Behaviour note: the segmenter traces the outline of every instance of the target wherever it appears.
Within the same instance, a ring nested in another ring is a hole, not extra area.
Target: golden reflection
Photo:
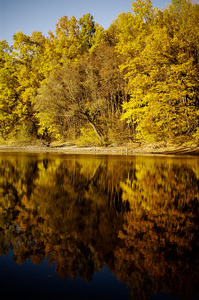
[[[5,156],[0,156],[0,253],[5,256],[10,248],[14,251],[14,259],[20,264],[29,259],[35,264],[40,264],[46,256],[49,264],[55,262],[56,270],[61,278],[66,279],[69,275],[72,279],[78,276],[87,281],[91,280],[94,273],[107,265],[120,281],[124,281],[131,289],[131,296],[137,299],[147,299],[161,289],[165,289],[178,296],[188,295],[192,292],[198,291],[197,283],[199,278],[198,249],[199,189],[199,174],[198,169],[199,159],[191,158],[125,157],[41,156]]]

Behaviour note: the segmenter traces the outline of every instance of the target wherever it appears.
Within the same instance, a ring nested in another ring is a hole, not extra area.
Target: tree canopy
[[[94,17],[90,14],[83,15],[79,20],[74,17],[62,16],[55,27],[55,32],[50,31],[47,37],[43,36],[41,32],[34,31],[30,37],[18,31],[13,37],[14,43],[12,47],[4,40],[0,42],[0,132],[2,140],[17,139],[15,140],[39,139],[49,143],[53,141],[70,141],[81,144],[98,144],[127,143],[132,140],[176,142],[183,141],[199,142],[199,21],[199,4],[188,0],[175,0],[164,10],[154,9],[150,0],[138,0],[131,3],[132,7],[128,13],[121,13],[106,30],[94,21]]]

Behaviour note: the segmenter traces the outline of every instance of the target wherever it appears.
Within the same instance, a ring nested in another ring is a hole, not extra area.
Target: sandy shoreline
[[[194,146],[192,147],[176,147],[178,146],[161,147],[149,145],[140,145],[142,146],[134,145],[123,146],[93,147],[85,147],[69,146],[65,145],[48,147],[44,146],[32,145],[25,145],[21,146],[13,145],[0,145],[0,152],[16,152],[39,153],[50,153],[73,154],[89,154],[108,155],[106,154],[113,155],[133,155],[137,154],[142,155],[148,154],[165,155],[192,155],[199,156],[199,147]]]

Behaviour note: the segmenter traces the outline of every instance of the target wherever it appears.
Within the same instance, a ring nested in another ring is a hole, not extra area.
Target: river
[[[183,156],[153,156],[75,155],[15,153],[0,153],[0,291],[2,299],[104,299],[141,299],[199,299],[199,157]]]

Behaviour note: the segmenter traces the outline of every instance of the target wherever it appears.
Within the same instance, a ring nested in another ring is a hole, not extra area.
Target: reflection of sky
[[[77,0],[75,1],[67,0],[0,0],[0,40],[5,39],[12,45],[12,35],[21,30],[24,33],[30,35],[35,30],[40,31],[46,36],[50,28],[53,32],[56,24],[61,16],[65,15],[70,18],[73,14],[78,19],[83,15],[90,12],[94,17],[95,22],[99,23],[106,29],[120,13],[129,11],[131,6],[131,0],[103,0],[99,1],[91,0]],[[164,7],[166,3],[170,3],[172,0],[152,0],[154,7],[158,6],[160,8]]]
[[[124,283],[117,281],[116,276],[112,274],[108,267],[106,266],[100,271],[93,275],[93,280],[89,282],[85,282],[81,279],[77,277],[72,281],[69,278],[65,281],[59,278],[59,277],[55,272],[55,263],[48,265],[46,258],[41,265],[33,265],[29,259],[20,266],[13,259],[13,252],[10,250],[6,256],[0,256],[0,277],[1,299],[5,299],[36,300],[45,299],[52,300],[59,299],[98,300],[129,300],[129,291]],[[164,292],[159,292],[155,295],[151,296],[150,300],[176,300],[178,299]],[[192,299],[198,299],[197,297]]]
[[[16,224],[15,229],[15,230],[20,231],[21,229],[18,224],[17,226]],[[11,226],[9,226],[9,231],[11,228]]]
[[[37,265],[33,265],[29,259],[20,266],[13,259],[13,252],[10,251],[5,257],[0,256],[0,287],[1,291],[0,293],[1,299],[18,299],[22,300],[24,299],[35,300],[46,299],[50,300],[61,299],[76,299],[80,300],[85,299],[90,300],[96,299],[103,300],[120,299],[125,300],[129,299],[129,292],[124,283],[120,283],[110,271],[108,267],[105,267],[100,271],[93,275],[93,280],[89,282],[85,282],[77,276],[72,282],[69,277],[66,281],[60,279],[58,275],[55,272],[55,263],[49,266],[46,259],[44,260],[42,264]]]

